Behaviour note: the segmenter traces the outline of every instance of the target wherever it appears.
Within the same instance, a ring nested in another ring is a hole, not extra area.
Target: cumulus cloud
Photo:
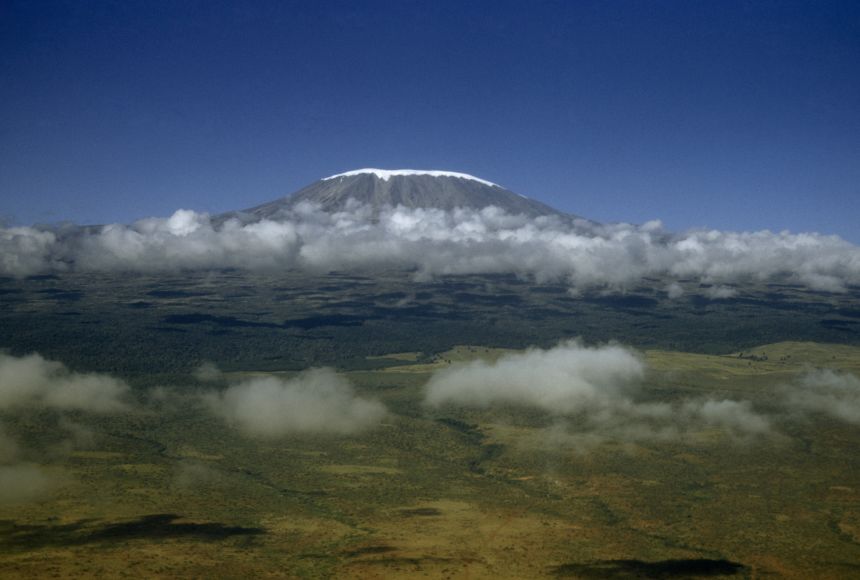
[[[679,298],[684,295],[684,290],[682,286],[676,282],[672,282],[665,288],[668,298],[673,300]]]
[[[820,413],[854,425],[860,425],[860,378],[853,374],[826,369],[817,369],[804,374],[799,380],[783,389],[786,404],[793,410],[803,412]]]
[[[647,370],[642,357],[633,350],[617,345],[588,347],[577,341],[566,341],[549,350],[533,349],[503,356],[495,362],[476,361],[453,365],[434,373],[425,387],[425,403],[433,408],[448,405],[478,408],[486,408],[499,405],[518,405],[540,409],[555,418],[555,425],[540,435],[548,442],[584,450],[604,441],[629,442],[652,440],[672,440],[693,437],[705,430],[715,428],[736,440],[746,440],[773,435],[771,420],[754,410],[752,402],[724,399],[698,398],[669,402],[644,401],[642,384]]]
[[[108,413],[121,411],[127,409],[126,399],[130,391],[129,385],[111,376],[100,374],[72,372],[61,363],[47,360],[38,354],[16,357],[0,352],[0,410],[27,407],[51,408],[61,410],[77,410],[98,413]]]
[[[0,274],[16,276],[23,276],[51,270],[64,270],[64,265],[52,257],[59,249],[55,233],[27,227],[6,227],[0,226]]]
[[[93,231],[51,231],[34,228],[0,228],[0,274],[19,276],[66,269],[160,271],[233,267],[243,269],[281,269],[285,268],[330,269],[394,266],[414,269],[419,280],[445,274],[513,273],[540,281],[566,281],[574,288],[598,286],[617,288],[633,285],[644,277],[690,278],[715,285],[717,297],[729,295],[728,284],[748,280],[785,279],[820,290],[842,291],[846,284],[860,283],[860,248],[837,237],[814,234],[697,230],[679,234],[667,233],[657,221],[638,226],[626,224],[600,225],[548,216],[534,218],[508,214],[496,208],[443,210],[390,207],[374,214],[369,207],[353,204],[346,211],[328,214],[306,204],[284,213],[280,219],[245,224],[235,219],[214,225],[208,215],[181,209],[168,218],[150,218],[127,225],[112,224]],[[667,287],[672,297],[680,295],[678,286]]]
[[[284,380],[273,376],[252,378],[231,386],[221,393],[205,395],[205,400],[212,411],[246,435],[264,438],[276,438],[296,433],[325,434],[352,434],[369,428],[379,423],[386,414],[386,409],[380,402],[362,398],[356,395],[350,383],[331,369],[322,368],[308,370],[288,380]]]
[[[582,345],[579,341],[567,341],[549,350],[531,349],[524,352],[506,355],[491,363],[479,359],[465,364],[451,366],[434,373],[427,385],[425,401],[429,406],[439,406],[446,403],[485,408],[495,404],[504,403],[534,406],[553,413],[569,413],[588,408],[605,405],[622,394],[626,387],[643,378],[646,366],[633,350],[614,345],[593,348]]]
[[[81,411],[98,414],[121,412],[130,409],[127,400],[131,389],[124,382],[107,375],[72,372],[61,363],[47,360],[38,354],[16,357],[0,352],[0,410],[9,415],[35,409],[50,409],[63,413],[67,411]],[[52,474],[31,461],[34,453],[51,458],[61,457],[76,449],[93,447],[96,434],[87,426],[60,415],[48,430],[66,432],[67,438],[37,451],[24,449],[0,427],[0,504],[29,502],[43,498],[56,488],[63,478],[56,473]]]

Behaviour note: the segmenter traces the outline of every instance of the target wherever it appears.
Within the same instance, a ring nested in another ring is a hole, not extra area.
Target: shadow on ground
[[[659,579],[670,578],[694,578],[731,576],[739,574],[745,571],[746,567],[741,564],[722,559],[672,559],[650,562],[638,560],[612,560],[602,561],[586,564],[566,564],[555,567],[552,571],[556,576],[565,577],[612,579],[647,578]]]
[[[7,549],[28,550],[54,546],[70,546],[94,543],[109,543],[140,539],[157,540],[184,538],[206,541],[222,540],[235,536],[252,536],[266,534],[265,529],[257,527],[232,526],[216,522],[199,523],[189,522],[175,522],[182,517],[176,514],[151,514],[129,521],[111,523],[86,519],[66,524],[18,524],[12,521],[0,521],[0,548]]]

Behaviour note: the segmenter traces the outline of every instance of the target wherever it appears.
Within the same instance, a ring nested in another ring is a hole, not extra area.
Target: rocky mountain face
[[[317,204],[324,210],[331,212],[346,210],[350,200],[371,206],[376,214],[381,207],[401,205],[410,208],[434,208],[448,210],[459,208],[481,209],[490,206],[495,206],[511,214],[524,214],[530,217],[553,215],[571,217],[540,202],[525,197],[485,180],[465,174],[441,171],[395,170],[362,169],[324,178],[286,197],[245,210],[225,213],[215,217],[214,221],[221,222],[231,218],[238,218],[245,223],[266,219],[276,220],[304,201]]]

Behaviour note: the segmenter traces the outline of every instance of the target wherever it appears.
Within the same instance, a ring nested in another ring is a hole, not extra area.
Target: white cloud
[[[843,291],[846,284],[860,284],[860,248],[837,237],[814,234],[696,230],[674,235],[663,230],[658,221],[638,226],[619,224],[600,226],[583,222],[571,223],[554,216],[533,218],[507,214],[496,208],[450,210],[385,208],[376,216],[369,207],[353,203],[343,212],[328,214],[306,204],[286,212],[278,221],[267,220],[245,225],[234,219],[214,227],[208,215],[180,209],[170,217],[143,219],[129,226],[113,224],[93,233],[52,232],[31,228],[0,228],[0,274],[19,276],[63,269],[159,271],[232,267],[244,269],[334,269],[388,266],[415,268],[419,280],[445,274],[513,273],[540,281],[565,280],[575,289],[593,286],[627,287],[650,275],[694,279],[714,285],[713,293],[727,297],[729,284],[751,280],[787,279],[818,290]],[[677,297],[679,287],[669,284],[669,294]]]
[[[824,414],[851,424],[860,425],[860,378],[853,374],[826,369],[817,369],[804,374],[799,380],[783,389],[785,402],[791,410]]]
[[[642,357],[630,349],[620,346],[587,347],[576,341],[569,341],[547,350],[535,349],[503,356],[495,362],[476,361],[454,365],[436,372],[426,384],[425,403],[432,407],[451,406],[482,408],[503,405],[516,405],[538,408],[555,417],[555,425],[541,434],[544,442],[584,450],[604,441],[628,443],[637,441],[686,439],[697,436],[706,429],[716,428],[738,442],[773,435],[771,421],[754,410],[751,402],[724,399],[698,398],[667,402],[644,401],[642,385],[646,370]]]
[[[0,409],[7,409],[19,407],[44,407],[62,410],[79,410],[97,413],[117,412],[127,409],[126,399],[131,389],[122,381],[107,375],[71,372],[61,363],[47,360],[37,354],[20,357],[16,357],[0,352]]]
[[[516,404],[537,407],[552,413],[566,414],[602,405],[617,397],[631,384],[644,376],[645,366],[640,357],[631,350],[614,345],[593,348],[584,346],[579,341],[567,341],[550,350],[532,349],[519,353],[506,355],[491,363],[480,360],[451,366],[434,373],[426,387],[426,403],[434,407],[448,403],[483,408],[498,404]]]
[[[754,411],[750,401],[720,400],[707,399],[703,401],[689,401],[681,408],[683,413],[691,422],[696,423],[700,421],[707,425],[721,428],[738,437],[753,436],[762,436],[770,434],[772,429],[771,422],[768,418]]]
[[[685,292],[683,288],[679,283],[675,282],[671,282],[666,288],[667,297],[673,300],[679,298],[684,295]]]
[[[247,435],[265,438],[276,438],[295,433],[316,433],[351,434],[370,428],[379,423],[386,414],[386,408],[377,401],[365,399],[356,395],[350,383],[331,369],[322,368],[306,371],[288,380],[270,376],[252,378],[230,387],[221,393],[205,395],[205,399],[212,411]]]
[[[26,412],[35,409],[51,409],[62,413],[68,411],[81,411],[100,414],[121,412],[129,409],[130,387],[122,381],[107,375],[72,372],[61,363],[47,360],[37,354],[16,357],[0,352],[0,410],[7,414]],[[46,496],[60,484],[63,477],[23,459],[34,454],[33,450],[22,450],[16,441],[6,434],[0,424],[0,503],[20,503],[38,500]],[[66,432],[69,437],[38,452],[48,457],[61,457],[73,450],[92,447],[95,441],[95,432],[62,414],[58,417],[46,416],[45,430]]]
[[[0,275],[25,276],[45,271],[62,270],[62,264],[55,262],[52,258],[52,254],[58,245],[56,235],[49,231],[41,231],[34,228],[24,227],[17,227],[9,228],[0,226]]]

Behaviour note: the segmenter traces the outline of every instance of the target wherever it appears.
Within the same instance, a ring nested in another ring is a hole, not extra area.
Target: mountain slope
[[[517,194],[490,182],[467,174],[439,171],[362,169],[324,178],[286,197],[245,210],[216,216],[216,220],[221,222],[236,216],[244,222],[255,221],[262,219],[277,219],[302,202],[317,204],[325,211],[332,212],[346,210],[349,200],[371,205],[376,214],[381,207],[401,205],[408,208],[434,208],[448,210],[459,208],[481,209],[490,206],[496,206],[510,214],[524,214],[530,217],[553,215],[562,216],[566,215],[544,204]]]

